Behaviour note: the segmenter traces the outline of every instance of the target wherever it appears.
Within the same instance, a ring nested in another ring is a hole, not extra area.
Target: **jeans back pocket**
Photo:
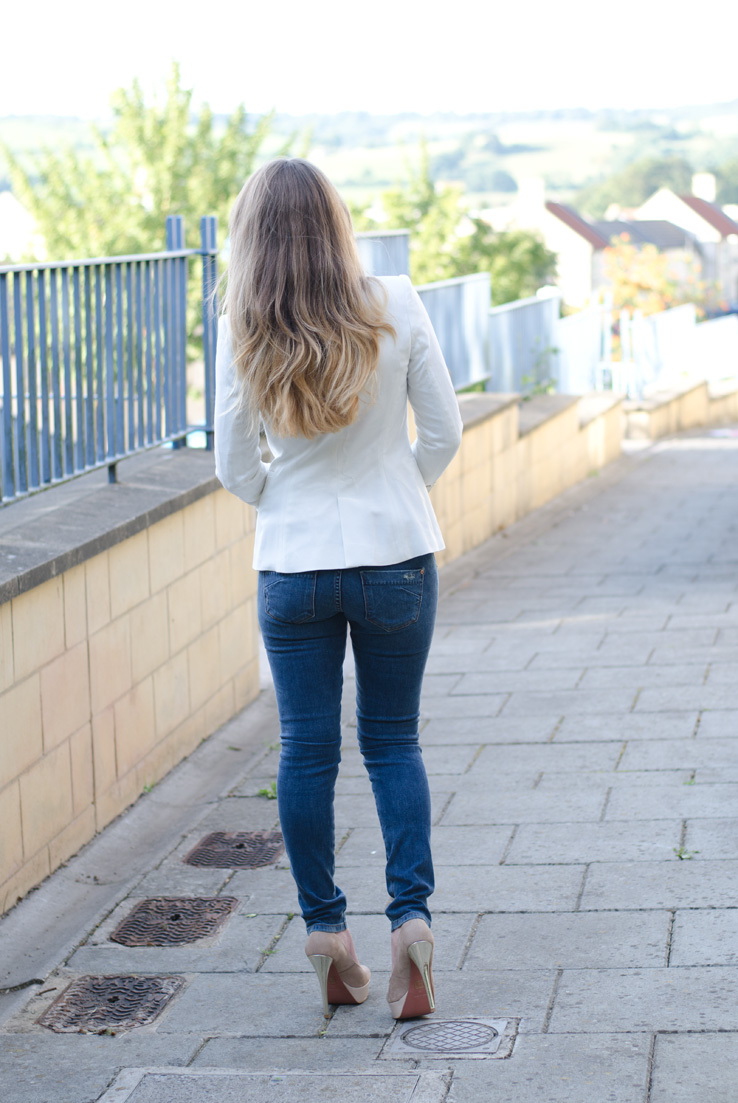
[[[262,573],[263,583],[264,610],[271,619],[282,623],[299,624],[312,620],[315,615],[316,572],[284,573],[266,571]]]
[[[360,572],[363,592],[366,620],[388,632],[396,631],[414,624],[419,618],[422,599],[424,568],[419,569],[368,570]]]

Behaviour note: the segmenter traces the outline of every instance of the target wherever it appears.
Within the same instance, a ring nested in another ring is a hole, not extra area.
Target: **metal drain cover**
[[[72,982],[36,1021],[55,1032],[103,1033],[109,1030],[119,1031],[150,1024],[185,983],[185,977],[173,976],[146,977],[121,975],[117,976],[84,976]]]
[[[284,852],[284,844],[281,832],[214,832],[204,837],[184,858],[184,862],[196,866],[204,866],[222,868],[262,868],[276,862]]]
[[[215,934],[225,922],[239,903],[234,897],[195,898],[179,897],[163,897],[143,900],[126,916],[108,938],[112,941],[129,947],[160,946],[186,944]]]
[[[400,1024],[386,1045],[381,1056],[385,1058],[406,1058],[410,1056],[445,1059],[484,1058],[502,1058],[510,1056],[517,1031],[518,1020],[469,1019],[440,1020],[404,1023]]]

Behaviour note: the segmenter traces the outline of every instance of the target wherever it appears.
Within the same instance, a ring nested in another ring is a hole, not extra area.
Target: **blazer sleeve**
[[[462,435],[462,423],[459,406],[450,375],[429,317],[417,292],[408,279],[408,310],[411,334],[411,345],[408,370],[408,398],[415,417],[417,437],[411,447],[426,486],[430,489],[446,468],[460,447]]]
[[[266,482],[269,466],[262,461],[258,422],[240,404],[238,399],[230,329],[226,316],[219,318],[215,373],[216,381],[214,423],[215,474],[226,489],[250,505],[257,506]]]

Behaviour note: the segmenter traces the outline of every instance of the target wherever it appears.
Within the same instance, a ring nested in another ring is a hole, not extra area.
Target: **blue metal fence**
[[[217,277],[216,218],[201,218],[201,248],[185,248],[183,218],[173,215],[166,220],[166,252],[63,262],[0,267],[0,505],[92,469],[108,466],[110,481],[115,481],[115,463],[133,453],[171,441],[176,447],[184,442],[188,429],[186,412],[187,282],[189,257],[203,257],[203,340],[205,367],[205,431],[208,448],[212,446],[215,348],[217,331],[215,288]]]

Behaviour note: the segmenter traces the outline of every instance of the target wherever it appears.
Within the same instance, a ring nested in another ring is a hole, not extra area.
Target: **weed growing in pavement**
[[[276,781],[272,781],[269,786],[259,789],[257,795],[264,797],[269,800],[277,799],[277,788]]]

